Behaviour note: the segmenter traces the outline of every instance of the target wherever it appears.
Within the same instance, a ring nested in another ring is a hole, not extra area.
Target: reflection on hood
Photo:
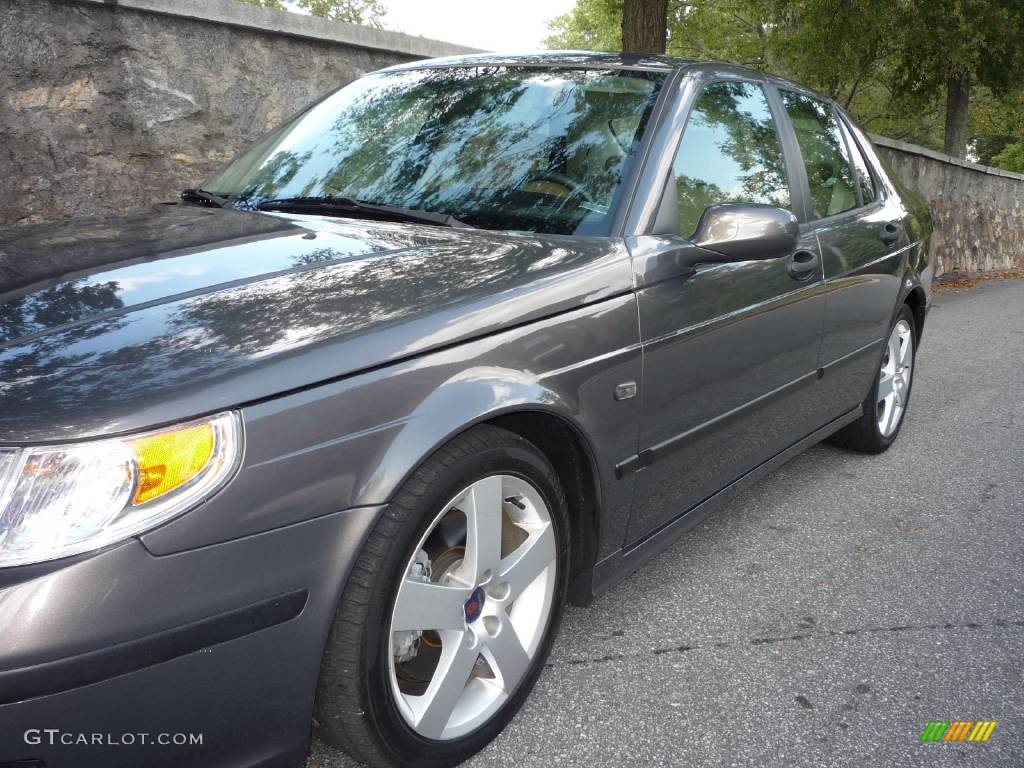
[[[207,411],[301,387],[573,307],[629,289],[628,259],[622,246],[605,239],[582,240],[296,215],[248,213],[186,206],[157,206],[153,213],[52,226],[24,227],[0,237],[0,274],[5,280],[0,298],[0,439],[36,434],[52,441],[83,432],[125,430],[147,416],[130,406],[163,410],[167,401],[225,384]],[[80,243],[73,233],[80,228],[85,234]]]

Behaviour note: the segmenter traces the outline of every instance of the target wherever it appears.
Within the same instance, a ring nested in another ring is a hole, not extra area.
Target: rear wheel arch
[[[843,448],[863,453],[878,454],[887,450],[896,439],[905,420],[904,416],[912,390],[914,366],[914,358],[918,344],[918,333],[912,305],[907,300],[896,304],[896,311],[886,343],[882,350],[879,375],[875,379],[863,403],[861,416],[830,436],[829,440]],[[901,408],[894,417],[896,422],[889,421],[884,415],[891,408],[895,408],[894,402]],[[890,384],[888,394],[880,395],[880,385],[884,381]],[[905,346],[900,324],[905,325],[909,346]],[[897,384],[902,395],[893,393]],[[883,405],[883,396],[885,401],[883,413],[878,412]],[[887,426],[881,427],[883,419]],[[909,349],[909,359],[905,355]]]
[[[907,295],[904,300],[905,304],[910,307],[914,320],[917,343],[919,346],[923,331],[926,315],[926,308],[927,304],[924,289],[918,285],[913,288]]]

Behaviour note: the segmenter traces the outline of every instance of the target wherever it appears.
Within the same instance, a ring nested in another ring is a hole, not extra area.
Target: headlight
[[[241,456],[241,426],[237,414],[229,413],[137,435],[65,445],[30,448],[0,448],[0,568],[55,559],[102,547],[150,528],[209,498],[228,480]]]

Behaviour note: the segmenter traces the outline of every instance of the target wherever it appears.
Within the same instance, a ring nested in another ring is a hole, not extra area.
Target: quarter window
[[[875,200],[875,186],[866,160],[849,127],[843,122],[842,128],[845,139],[852,155],[857,172],[857,182],[861,197],[861,204],[866,205]]]
[[[680,233],[693,234],[704,209],[713,204],[727,202],[748,202],[763,203],[790,209],[790,192],[778,133],[762,88],[754,82],[720,82],[709,85],[695,102],[673,165],[678,194]]]
[[[794,129],[802,155],[808,181],[815,218],[825,218],[856,208],[858,203],[853,171],[848,152],[832,107],[828,104],[801,94],[788,91],[781,91],[782,99]]]

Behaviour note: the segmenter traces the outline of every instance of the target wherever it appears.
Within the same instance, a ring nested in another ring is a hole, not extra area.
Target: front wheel
[[[831,440],[843,447],[867,453],[882,453],[893,443],[901,427],[909,402],[916,349],[916,334],[913,315],[908,305],[903,305],[891,329],[882,355],[879,373],[865,401],[861,418],[836,433]]]
[[[568,580],[568,520],[564,493],[550,463],[532,444],[508,431],[483,424],[466,432],[433,454],[404,484],[370,534],[344,590],[324,656],[316,705],[318,732],[323,740],[374,766],[440,768],[463,762],[496,736],[521,706],[544,664],[562,611]]]

